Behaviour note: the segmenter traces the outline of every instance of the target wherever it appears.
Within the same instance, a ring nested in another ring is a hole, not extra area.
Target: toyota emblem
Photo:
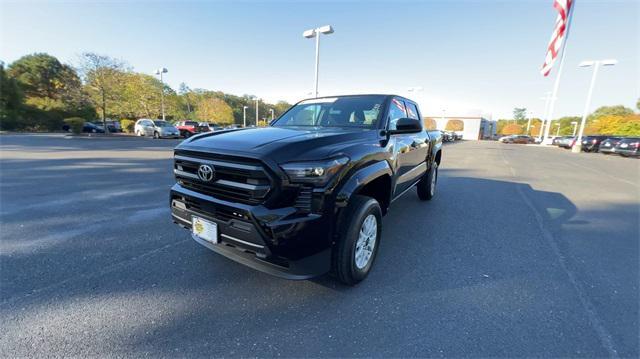
[[[205,164],[203,164],[199,166],[198,171],[198,176],[202,181],[207,182],[211,181],[213,179],[214,175],[214,170],[212,166]]]

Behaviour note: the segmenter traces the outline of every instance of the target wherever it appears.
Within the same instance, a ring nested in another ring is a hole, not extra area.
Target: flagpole
[[[549,143],[548,139],[555,105],[555,101],[557,100],[557,94],[562,73],[563,69],[566,52],[566,47],[568,42],[576,0],[573,0],[569,9],[569,12],[567,26],[562,46],[562,53],[559,66],[554,85],[550,103],[548,111],[545,118],[546,125],[543,139],[541,144]]]

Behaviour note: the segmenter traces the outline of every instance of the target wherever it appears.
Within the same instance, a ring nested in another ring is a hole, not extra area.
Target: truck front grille
[[[182,186],[193,191],[212,196],[227,201],[248,204],[260,204],[264,202],[271,189],[272,181],[262,162],[253,159],[187,151],[176,151],[174,158],[174,172],[177,182]],[[209,165],[213,170],[212,180],[204,181],[197,173],[201,165]]]

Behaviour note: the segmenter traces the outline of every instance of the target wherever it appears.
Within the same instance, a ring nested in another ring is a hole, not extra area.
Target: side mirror
[[[406,118],[399,118],[396,123],[396,130],[389,130],[389,134],[396,134],[413,133],[422,132],[422,125],[420,121],[416,119]]]

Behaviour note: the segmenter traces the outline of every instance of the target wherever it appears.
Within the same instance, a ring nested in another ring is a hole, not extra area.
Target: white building
[[[444,131],[447,127],[447,124],[451,121],[461,121],[463,125],[463,129],[455,132],[462,135],[463,140],[478,140],[490,138],[496,134],[496,122],[480,116],[464,117],[466,116],[448,116],[444,117],[432,116],[426,116],[432,119],[436,122],[436,129]]]

